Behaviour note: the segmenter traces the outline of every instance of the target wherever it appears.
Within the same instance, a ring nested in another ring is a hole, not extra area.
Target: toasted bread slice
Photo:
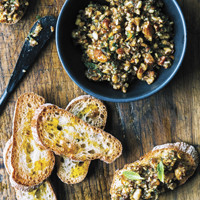
[[[41,97],[33,93],[25,93],[18,98],[16,105],[14,118],[13,125],[13,144],[11,156],[11,163],[13,170],[11,176],[11,183],[13,179],[14,181],[12,184],[17,188],[23,190],[32,190],[44,181],[51,173],[54,167],[55,161],[54,155],[51,151],[42,149],[34,141],[31,129],[31,123],[32,117],[35,111],[38,107],[44,103],[44,99]]]
[[[16,188],[16,194],[17,200],[57,200],[56,196],[52,187],[49,181],[47,180],[43,182],[38,188],[33,190],[33,191],[30,192],[18,190]]]
[[[113,180],[110,191],[111,199],[115,200],[136,199],[134,200],[151,199],[158,199],[159,194],[168,190],[172,190],[186,182],[189,177],[193,175],[198,165],[199,160],[198,158],[198,154],[194,147],[188,144],[181,142],[171,143],[158,146],[154,147],[154,149],[142,157],[137,161],[133,163],[125,165],[123,169],[116,171]]]
[[[29,1],[27,0],[9,1],[11,0],[2,0],[4,1],[0,1],[0,23],[10,24],[14,24],[18,22],[23,16],[26,11],[29,4]]]
[[[73,160],[67,157],[61,156],[56,156],[57,174],[61,181],[67,184],[76,184],[82,182],[85,178],[88,172],[89,167],[91,162],[90,160],[84,161],[85,162],[77,161]]]
[[[70,102],[66,108],[66,110],[75,115],[87,123],[98,128],[104,129],[106,124],[107,118],[107,110],[105,105],[99,100],[89,95],[83,95],[74,99]]]
[[[30,192],[24,191],[19,190],[15,188],[17,200],[39,200],[43,199],[48,200],[55,200],[57,199],[55,194],[49,181],[48,180],[44,182],[38,187],[38,188]],[[12,171],[11,161],[12,143],[12,139],[13,138],[9,139],[5,146],[3,154],[4,162],[4,164],[9,175],[11,175]]]
[[[99,100],[89,95],[83,95],[74,99],[70,102],[66,108],[66,110],[73,114],[77,116],[84,121],[87,122],[93,126],[103,129],[105,127],[107,119],[107,110],[104,104]],[[83,162],[73,160],[67,157],[56,156],[57,174],[61,181],[68,184],[75,184],[80,182],[84,180],[88,172],[89,166],[91,161],[87,161]]]
[[[98,128],[91,126],[85,122],[69,112],[54,105],[48,104],[44,104],[38,109],[36,111],[32,121],[32,131],[36,142],[40,145],[47,149],[51,149],[53,151],[58,155],[63,155],[72,159],[82,161],[89,160],[100,159],[105,162],[110,163],[120,156],[122,152],[122,146],[119,140],[110,134]]]

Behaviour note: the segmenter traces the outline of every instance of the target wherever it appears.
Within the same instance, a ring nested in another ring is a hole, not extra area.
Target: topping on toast
[[[160,193],[164,192],[168,190],[172,190],[186,182],[189,177],[193,175],[198,165],[198,154],[194,147],[182,142],[178,142],[173,144],[173,143],[157,146],[151,151],[142,157],[137,161],[133,163],[125,165],[123,169],[116,171],[112,183],[110,192],[112,200],[119,200],[132,199],[136,200],[153,199],[158,199]],[[127,172],[133,172],[137,173],[140,177],[144,177],[141,179],[133,180],[130,176],[126,176]]]

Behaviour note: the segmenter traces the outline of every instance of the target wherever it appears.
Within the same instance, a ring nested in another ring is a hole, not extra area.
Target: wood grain
[[[67,185],[62,183],[56,176],[55,172],[52,174],[51,179],[57,194],[58,200],[106,200],[110,199],[109,190],[113,175],[115,170],[123,167],[125,163],[133,162],[156,145],[168,142],[184,141],[194,145],[200,151],[200,70],[199,71],[200,61],[199,57],[200,49],[200,42],[199,38],[200,30],[200,17],[199,13],[200,7],[200,0],[185,0],[183,1],[177,0],[182,9],[187,23],[188,35],[188,43],[186,55],[181,68],[175,77],[166,87],[156,94],[146,99],[135,102],[127,103],[106,103],[108,110],[108,122],[105,130],[111,133],[119,139],[123,144],[124,149],[123,155],[112,164],[108,165],[100,161],[93,161],[90,167],[88,176],[82,183],[75,185]],[[15,200],[15,195],[14,190],[10,185],[9,178],[4,168],[2,154],[5,144],[12,132],[12,121],[15,103],[19,95],[25,92],[33,91],[46,98],[47,102],[54,103],[64,108],[70,100],[85,93],[75,85],[67,75],[63,69],[59,60],[56,49],[55,41],[53,38],[50,43],[45,48],[31,69],[10,98],[3,113],[0,115],[0,200]],[[25,38],[28,34],[29,30],[36,20],[37,15],[43,16],[50,15],[58,16],[60,10],[65,0],[32,0],[27,13],[18,24],[10,26],[1,24],[0,27],[0,94],[2,94],[9,80]],[[162,200],[195,200],[200,199],[200,170],[198,169],[194,176],[184,185],[172,192],[164,194],[159,198]]]

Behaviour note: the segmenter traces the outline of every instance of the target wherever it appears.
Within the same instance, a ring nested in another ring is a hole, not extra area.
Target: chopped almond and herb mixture
[[[27,40],[29,40],[30,46],[34,47],[34,46],[38,45],[38,42],[34,39],[37,37],[38,37],[43,28],[40,22],[38,22],[36,26],[34,31],[29,33],[28,38],[27,36]]]
[[[164,5],[161,0],[137,0],[133,1],[127,0],[107,0],[111,5],[102,5],[91,3],[83,10],[80,11],[76,21],[77,29],[72,32],[72,36],[75,40],[77,44],[81,45],[83,52],[83,62],[87,68],[86,73],[87,78],[94,81],[108,81],[114,89],[121,90],[126,93],[129,86],[132,81],[138,79],[144,81],[151,85],[154,82],[161,67],[167,68],[171,67],[174,59],[173,23],[163,11]]]
[[[151,158],[147,162],[140,164],[140,161],[127,165],[123,169],[116,172],[114,180],[111,187],[111,200],[137,200],[154,199],[158,199],[159,194],[167,190],[172,190],[176,188],[184,179],[186,177],[190,174],[193,169],[191,165],[184,159],[184,154],[180,152],[173,150],[167,151],[169,150],[163,150],[161,154],[157,157]]]
[[[29,4],[29,1],[27,0],[1,0],[0,3],[0,23],[4,23],[13,24],[17,22],[23,16],[25,11]]]

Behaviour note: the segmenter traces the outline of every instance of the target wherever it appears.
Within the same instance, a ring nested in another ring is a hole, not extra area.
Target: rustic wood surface
[[[200,16],[199,12],[200,8],[200,0],[178,0],[186,19],[188,32],[188,43],[186,55],[181,68],[173,80],[161,91],[154,95],[146,99],[130,103],[112,103],[106,102],[108,109],[108,119],[106,130],[116,136],[123,144],[124,149],[123,155],[112,164],[108,165],[100,161],[93,161],[90,167],[88,176],[82,183],[75,185],[67,185],[62,183],[56,176],[55,171],[51,177],[58,199],[59,200],[106,200],[110,199],[109,190],[114,171],[119,168],[122,168],[125,163],[133,162],[156,145],[171,142],[184,141],[193,144],[200,152],[200,63],[200,42],[199,38],[200,30]],[[32,68],[9,99],[5,109],[0,118],[0,200],[15,200],[15,193],[9,182],[9,178],[4,168],[2,154],[6,141],[10,138],[12,131],[12,121],[15,103],[19,95],[25,92],[33,91],[46,98],[47,102],[54,103],[64,108],[70,100],[85,93],[75,85],[64,71],[59,60],[56,49],[55,41],[53,38],[50,43],[46,46]],[[0,94],[2,94],[7,84],[12,72],[24,41],[37,16],[53,15],[58,16],[60,10],[65,0],[32,0],[28,11],[21,21],[15,25],[9,26],[1,24],[0,27]],[[162,200],[196,200],[200,199],[200,170],[198,169],[194,176],[184,185],[172,192],[164,194],[159,198]]]

